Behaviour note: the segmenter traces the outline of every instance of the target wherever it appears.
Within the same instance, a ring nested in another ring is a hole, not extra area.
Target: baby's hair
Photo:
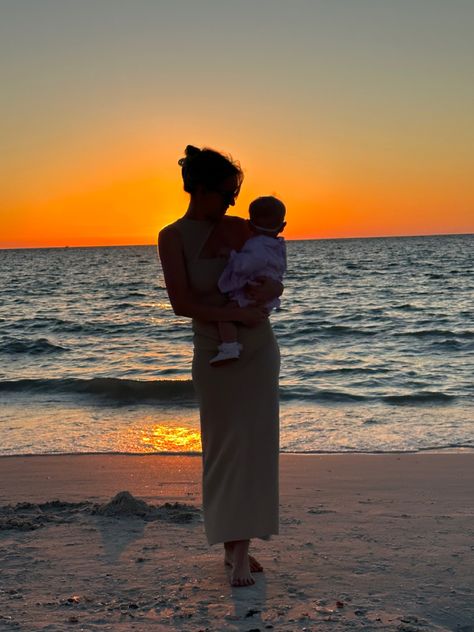
[[[286,208],[284,204],[274,196],[263,196],[254,200],[249,207],[249,212],[250,220],[256,224],[260,222],[264,221],[266,225],[270,223],[276,227],[283,222],[286,212]]]
[[[185,150],[185,157],[180,159],[178,163],[181,167],[184,189],[187,192],[191,194],[195,192],[197,187],[200,185],[211,191],[219,188],[223,181],[232,176],[236,176],[238,181],[238,187],[240,187],[243,180],[243,172],[238,162],[232,160],[231,156],[226,156],[214,150],[207,148],[200,149],[192,145],[188,145]]]

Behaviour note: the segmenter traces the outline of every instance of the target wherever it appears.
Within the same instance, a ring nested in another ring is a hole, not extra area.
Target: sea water
[[[281,308],[270,317],[281,348],[281,450],[295,452],[382,452],[474,448],[474,235],[421,237],[288,241],[288,270]],[[199,415],[191,381],[192,337],[189,320],[174,315],[169,303],[155,246],[129,247],[0,250],[0,454],[36,454],[70,452],[200,452]]]

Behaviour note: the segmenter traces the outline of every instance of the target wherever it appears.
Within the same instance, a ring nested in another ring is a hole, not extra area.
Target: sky
[[[187,144],[211,147],[238,159],[246,176],[233,213],[245,218],[250,200],[260,195],[275,194],[287,204],[287,239],[464,233],[474,233],[474,83],[472,73],[474,54],[474,2],[468,0],[189,0],[0,0],[0,248],[92,245],[153,244],[160,229],[184,214],[188,203],[177,163]]]

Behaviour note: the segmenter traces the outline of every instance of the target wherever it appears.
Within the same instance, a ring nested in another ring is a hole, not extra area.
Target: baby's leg
[[[213,366],[219,366],[238,359],[242,348],[238,341],[238,330],[236,324],[230,321],[220,321],[217,323],[220,342],[217,355],[210,360],[210,364]],[[237,306],[236,302],[231,302],[227,305]]]
[[[235,323],[231,321],[221,321],[217,322],[219,335],[221,342],[229,343],[238,342],[238,332],[237,327]],[[231,300],[225,305],[228,307],[239,307],[239,304],[235,301]]]
[[[219,335],[221,342],[231,343],[233,342],[237,342],[237,328],[234,322],[228,321],[218,321],[218,327]]]

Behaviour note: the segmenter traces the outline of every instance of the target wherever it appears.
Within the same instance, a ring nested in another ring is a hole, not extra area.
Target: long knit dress
[[[243,540],[256,537],[267,540],[279,531],[279,414],[278,381],[281,355],[268,319],[256,327],[238,326],[238,338],[243,347],[239,360],[219,367],[211,366],[208,361],[216,354],[219,338],[216,324],[193,320],[194,344],[192,376],[199,403],[203,462],[203,476],[202,480],[204,524],[209,545],[235,540]],[[216,306],[223,305],[227,299],[218,291],[217,282],[227,262],[226,257],[204,258],[200,254],[215,225],[211,221],[182,218],[174,224],[181,234],[190,288],[199,302]]]

